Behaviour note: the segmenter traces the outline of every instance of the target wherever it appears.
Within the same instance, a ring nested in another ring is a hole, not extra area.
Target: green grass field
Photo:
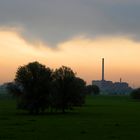
[[[15,100],[7,99],[0,100],[0,140],[23,140],[21,139],[30,140],[46,140],[44,139],[53,140],[131,140],[135,140],[140,139],[140,102],[135,102],[128,98],[130,97],[118,96],[94,96],[90,97],[87,97],[86,104],[83,108],[77,108],[72,112],[64,114],[53,114],[33,116],[27,114],[22,112],[23,111],[16,110],[16,104]]]

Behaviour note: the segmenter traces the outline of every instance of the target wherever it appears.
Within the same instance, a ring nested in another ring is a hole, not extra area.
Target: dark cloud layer
[[[80,0],[3,0],[5,1],[0,0],[0,26],[22,27],[24,30],[23,35],[30,39],[40,39],[47,42],[54,43],[79,35],[85,35],[93,37],[97,36],[110,35],[127,35],[132,36],[136,39],[140,40],[140,27],[139,29],[140,21],[140,4],[139,0]]]

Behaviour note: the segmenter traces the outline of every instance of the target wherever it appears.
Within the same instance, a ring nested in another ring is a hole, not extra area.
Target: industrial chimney
[[[102,81],[104,81],[104,58],[102,58]]]

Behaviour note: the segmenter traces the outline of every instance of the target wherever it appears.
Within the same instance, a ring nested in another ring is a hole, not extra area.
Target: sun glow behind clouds
[[[118,81],[121,76],[125,81],[128,81],[131,85],[134,84],[139,87],[140,83],[139,77],[140,73],[140,61],[139,63],[140,57],[139,53],[140,51],[140,42],[135,42],[130,39],[126,37],[105,37],[93,39],[89,39],[84,37],[78,37],[61,43],[56,46],[56,49],[52,49],[52,48],[39,42],[32,44],[29,43],[20,36],[21,35],[14,31],[10,31],[0,31],[0,67],[1,65],[0,74],[0,83],[10,81],[14,79],[15,73],[18,67],[32,61],[38,61],[43,64],[52,68],[60,67],[62,65],[68,66],[72,68],[77,74],[79,76],[85,79],[89,83],[94,79],[101,79],[101,58],[104,57],[105,59],[105,78],[108,80]]]

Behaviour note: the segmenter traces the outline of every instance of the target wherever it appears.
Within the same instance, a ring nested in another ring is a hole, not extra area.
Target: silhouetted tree
[[[17,72],[16,73],[15,84],[18,85],[19,95],[20,95],[19,98],[18,106],[20,109],[24,109],[28,110],[32,113],[39,113],[40,111],[44,111],[49,105],[49,99],[51,88],[52,74],[52,70],[49,68],[47,68],[43,65],[37,62],[33,62],[18,68]],[[18,91],[13,91],[17,94]],[[12,88],[11,89],[12,91]]]
[[[135,89],[130,93],[132,94],[130,94],[133,99],[139,99],[140,101],[140,88],[136,89]]]
[[[78,78],[76,78],[75,74],[70,68],[63,66],[60,68],[55,70],[54,75],[54,93],[53,91],[54,106],[58,108],[59,109],[61,109],[63,113],[64,113],[66,109],[71,109],[73,106],[78,105],[82,105],[84,102],[84,95],[85,83],[82,79]]]
[[[85,89],[86,85],[85,81],[75,76],[75,74],[70,68],[63,66],[61,68],[57,69],[53,72],[50,68],[47,68],[43,65],[37,62],[33,62],[26,65],[19,67],[16,73],[16,76],[14,82],[10,83],[7,84],[7,88],[9,92],[16,96],[18,100],[17,105],[18,108],[27,110],[31,113],[37,113],[44,112],[45,109],[51,108],[51,110],[56,109],[56,110],[60,109],[64,113],[66,109],[72,109],[73,106],[81,106],[85,101]]]
[[[72,87],[73,87],[71,93],[72,91],[73,95],[71,95],[72,99],[73,100],[71,100],[74,106],[81,106],[85,103],[86,89],[86,82],[82,79],[78,77],[75,77]]]
[[[94,95],[98,95],[100,92],[100,90],[98,86],[96,85],[88,85],[87,84],[86,89],[87,94]]]

